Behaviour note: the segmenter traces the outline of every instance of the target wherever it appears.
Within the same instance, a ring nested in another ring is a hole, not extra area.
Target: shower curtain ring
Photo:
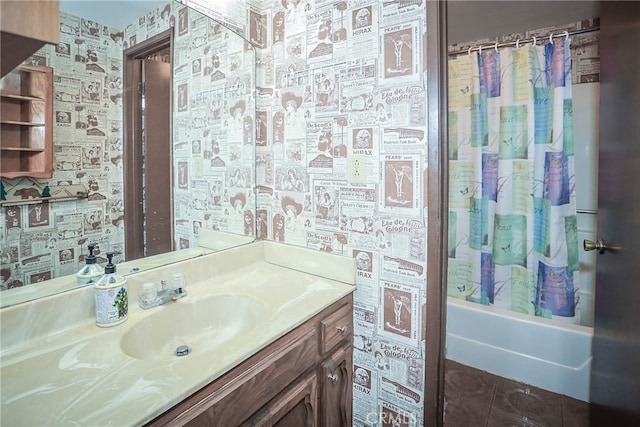
[[[553,34],[552,32],[549,36],[549,43],[551,43],[552,45],[553,41]]]
[[[569,32],[565,30],[564,33],[565,37],[565,41],[568,40],[569,36]]]
[[[520,39],[517,39],[516,42],[516,48],[519,49],[520,49]]]
[[[473,48],[474,47],[469,47],[468,52],[468,56],[471,56],[471,52]]]
[[[481,44],[478,48],[478,52],[481,56],[482,52],[482,46]]]
[[[494,49],[496,53],[499,53],[498,48],[498,43],[497,40],[494,46]]]
[[[535,46],[537,42],[537,40],[536,36],[533,36],[533,45]]]

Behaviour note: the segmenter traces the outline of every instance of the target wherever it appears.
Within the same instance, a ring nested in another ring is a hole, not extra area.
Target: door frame
[[[448,214],[448,130],[447,119],[448,115],[447,42],[447,1],[428,1],[426,8],[428,33],[426,37],[424,54],[427,62],[427,121],[428,125],[427,156],[428,167],[426,171],[424,188],[426,192],[424,196],[427,212],[427,262],[426,304],[423,325],[423,335],[426,341],[425,358],[424,425],[442,427],[444,411],[444,379],[446,328],[446,301]]]
[[[123,166],[124,170],[123,185],[124,203],[125,257],[127,261],[144,257],[144,231],[143,222],[144,218],[143,203],[143,178],[142,174],[144,155],[140,138],[142,127],[141,99],[138,95],[139,91],[139,84],[142,80],[142,72],[135,64],[135,60],[142,59],[154,52],[168,47],[173,58],[174,39],[174,32],[172,27],[124,51],[124,64],[123,125],[124,133]],[[172,95],[170,95],[170,110],[172,118],[173,104]],[[170,188],[170,203],[173,204],[173,188]],[[170,135],[173,135],[173,124],[171,119],[170,124]],[[171,235],[173,235],[173,216],[171,222]],[[174,238],[171,239],[172,250],[174,250]],[[173,180],[173,169],[170,175]]]

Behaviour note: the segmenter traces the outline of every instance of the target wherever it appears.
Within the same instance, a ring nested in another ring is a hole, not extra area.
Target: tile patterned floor
[[[589,427],[589,407],[588,403],[504,378],[451,361],[447,359],[445,370],[445,427],[510,427],[514,426],[533,427]]]

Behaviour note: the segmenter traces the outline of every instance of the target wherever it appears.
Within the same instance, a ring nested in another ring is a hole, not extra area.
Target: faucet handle
[[[186,296],[187,294],[187,292],[185,288],[181,287],[178,287],[174,289],[173,299],[176,300]]]
[[[162,279],[160,282],[161,286],[161,290],[166,290],[166,280]]]
[[[173,289],[184,288],[186,283],[185,282],[185,278],[183,273],[173,273],[171,276],[171,285]]]
[[[147,282],[142,285],[140,293],[140,299],[146,303],[150,303],[154,301],[157,297],[157,291],[156,284],[151,282]]]

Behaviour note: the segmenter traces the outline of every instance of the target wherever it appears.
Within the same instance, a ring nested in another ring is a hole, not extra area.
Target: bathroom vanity
[[[182,425],[205,426],[265,425],[316,426],[351,426],[352,354],[351,336],[352,326],[352,295],[348,295],[245,361],[215,381],[151,422],[150,426]]]
[[[270,242],[256,242],[222,251],[128,276],[129,300],[129,319],[122,324],[107,329],[95,326],[93,311],[93,288],[83,288],[0,310],[1,346],[0,374],[2,378],[1,411],[3,424],[12,425],[242,425],[272,425],[279,421],[292,425],[349,425],[351,416],[352,322],[352,295],[355,279],[355,263],[353,259]],[[159,282],[177,272],[184,273],[188,295],[180,300],[147,310],[138,307],[139,290],[144,282]],[[190,346],[191,353],[178,357],[173,351],[182,345]]]

